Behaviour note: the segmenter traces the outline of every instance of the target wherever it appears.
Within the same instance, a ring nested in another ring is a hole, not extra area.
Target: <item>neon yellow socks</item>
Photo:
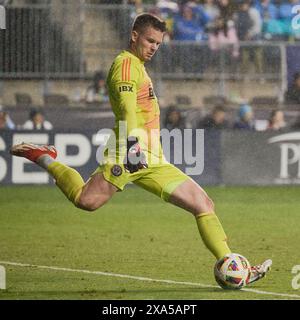
[[[227,254],[231,252],[227,244],[227,238],[222,226],[217,216],[213,213],[205,213],[196,217],[196,221],[198,226],[199,231],[203,241],[206,246],[216,258],[218,260],[223,257]]]
[[[56,185],[61,189],[68,199],[76,205],[80,196],[82,189],[85,184],[80,174],[76,170],[58,162],[53,162],[48,165],[47,169],[49,173],[53,176],[56,181]]]

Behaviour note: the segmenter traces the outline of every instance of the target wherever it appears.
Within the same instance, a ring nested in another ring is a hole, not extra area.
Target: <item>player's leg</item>
[[[12,147],[10,151],[12,155],[24,157],[44,168],[55,180],[56,184],[66,196],[75,206],[88,211],[92,211],[98,208],[108,201],[117,190],[117,188],[105,180],[102,174],[95,174],[85,183],[80,174],[76,170],[61,163],[55,160],[57,155],[56,149],[52,146],[39,146],[32,144],[27,144],[23,143]]]
[[[205,191],[196,183],[192,179],[188,179],[177,187],[170,195],[168,201],[173,204],[182,208],[190,212],[195,216],[197,225],[202,239],[207,248],[211,251],[214,256],[219,259],[231,252],[227,244],[227,238],[222,226],[216,214],[215,213],[214,204]]]
[[[47,171],[54,177],[56,184],[71,202],[77,207],[84,210],[89,211],[93,211],[99,208],[105,204],[113,195],[117,191],[116,187],[104,179],[103,174],[99,173],[94,174],[85,184],[81,176],[76,170],[65,165],[59,162],[53,162],[48,166]]]
[[[167,201],[177,206],[182,208],[196,216],[203,214],[212,213],[214,212],[214,204],[207,194],[196,182],[191,179],[188,179],[182,183],[170,194]]]
[[[214,211],[214,204],[207,194],[199,185],[177,168],[170,164],[161,164],[163,165],[150,168],[146,170],[144,175],[134,181],[135,184],[169,202],[190,212],[195,216],[199,231],[204,243],[216,258],[220,259],[231,252],[227,244],[227,237],[219,220]],[[270,268],[270,260],[266,260],[263,264],[252,267],[250,282],[256,281],[263,277]]]
[[[215,256],[218,259],[231,252],[226,243],[226,236],[220,223],[220,222],[214,212],[214,204],[207,194],[199,185],[177,168],[170,164],[163,164],[159,166],[147,169],[147,174],[136,180],[134,183],[151,192],[159,196],[164,200],[184,209],[190,212],[194,215],[202,238],[205,244],[208,248]]]
[[[85,183],[80,174],[76,170],[61,163],[56,161],[54,161],[46,167],[49,174],[51,174],[54,179],[56,184],[69,200],[77,207],[84,210],[89,211],[93,211],[99,208],[105,204],[113,195],[117,191],[116,187],[104,179],[103,174],[99,173],[94,175]],[[46,160],[46,158],[39,160],[39,163]]]
[[[169,202],[178,206],[190,212],[195,216],[199,231],[203,241],[206,246],[217,259],[220,259],[231,252],[227,244],[227,238],[222,226],[214,210],[214,204],[205,191],[197,184],[189,178],[173,190],[168,199]],[[269,259],[259,265],[253,266],[251,268],[251,274],[249,284],[263,278],[270,269],[273,261]]]
[[[93,211],[99,208],[105,204],[118,190],[114,185],[107,181],[105,179],[102,173],[96,173],[91,177],[83,187],[80,195],[76,204],[80,208],[84,210]]]

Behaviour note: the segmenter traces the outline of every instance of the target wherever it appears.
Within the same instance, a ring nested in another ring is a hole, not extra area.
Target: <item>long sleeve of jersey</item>
[[[127,125],[127,135],[130,135],[131,132],[138,127],[137,122],[137,96],[138,84],[140,77],[140,72],[138,68],[130,58],[126,58],[116,64],[113,69],[113,72],[110,83],[110,87],[113,92],[113,98],[115,101],[114,105],[118,105],[118,110],[114,110],[119,120],[126,121]]]

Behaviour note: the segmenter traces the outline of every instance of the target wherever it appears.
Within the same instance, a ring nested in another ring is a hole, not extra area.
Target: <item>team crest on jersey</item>
[[[117,177],[121,175],[123,171],[121,167],[122,166],[116,165],[114,165],[111,169],[112,176],[113,175]]]

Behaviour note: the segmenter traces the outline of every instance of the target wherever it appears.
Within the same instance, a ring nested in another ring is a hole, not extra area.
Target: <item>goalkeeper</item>
[[[11,154],[24,157],[36,163],[47,171],[55,180],[57,185],[71,202],[80,209],[91,211],[96,210],[105,204],[117,191],[121,191],[127,183],[131,182],[160,197],[164,200],[184,209],[194,215],[201,236],[205,245],[218,260],[231,252],[227,243],[227,238],[220,222],[215,213],[214,204],[205,191],[189,177],[165,160],[160,143],[159,124],[159,105],[153,89],[152,83],[143,63],[150,61],[162,42],[166,29],[165,22],[150,14],[140,14],[135,20],[132,28],[129,49],[121,52],[115,59],[110,69],[107,79],[110,100],[115,117],[115,136],[109,139],[106,150],[104,160],[92,175],[86,183],[77,171],[55,160],[57,153],[54,146],[38,146],[28,143],[16,145],[11,148]],[[270,260],[253,268],[250,283],[263,277],[269,268]]]

